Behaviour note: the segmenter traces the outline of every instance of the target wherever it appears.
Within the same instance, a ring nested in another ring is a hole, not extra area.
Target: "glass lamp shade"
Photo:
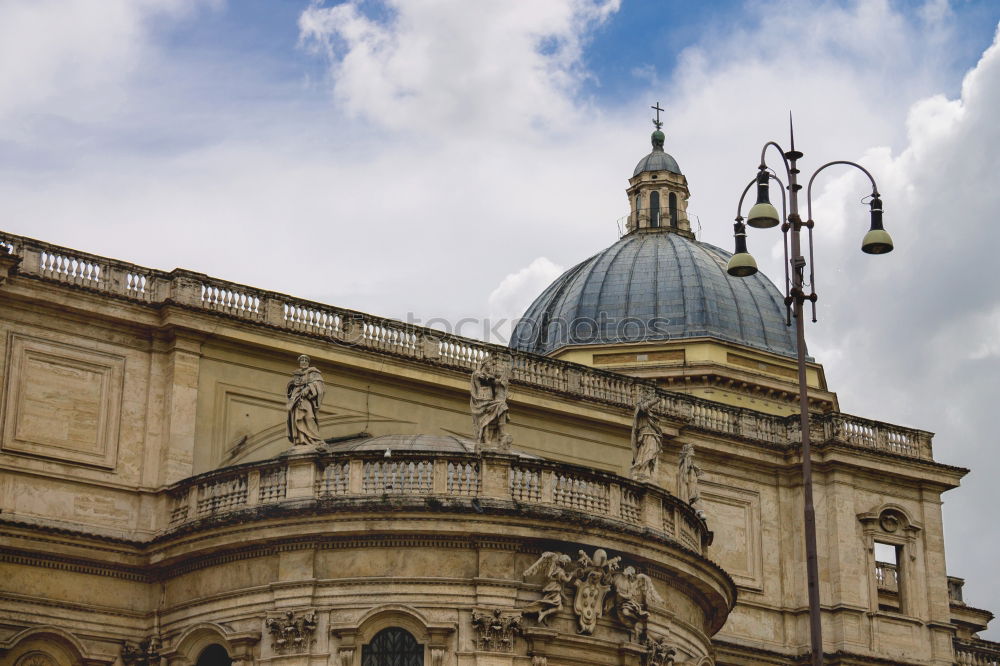
[[[891,238],[888,232],[883,229],[871,229],[864,237],[862,244],[862,251],[869,254],[884,254],[892,251],[894,246]]]
[[[765,202],[757,202],[750,210],[748,216],[747,224],[752,227],[757,228],[771,228],[779,225],[780,219],[777,210],[772,204]]]
[[[752,255],[747,252],[738,252],[732,256],[727,265],[727,273],[732,276],[737,277],[748,277],[757,273],[758,269],[755,261]]]
[[[871,211],[871,220],[870,229],[865,236],[862,243],[862,251],[869,254],[884,254],[892,251],[893,245],[890,235],[884,230],[882,220],[883,211],[881,198],[879,197],[877,192],[873,192],[873,196],[870,203]]]

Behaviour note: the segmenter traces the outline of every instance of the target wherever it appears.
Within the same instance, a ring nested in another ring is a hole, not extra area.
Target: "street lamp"
[[[882,226],[882,203],[873,176],[858,164],[848,161],[832,161],[818,168],[809,179],[807,187],[807,221],[803,222],[799,216],[798,201],[799,190],[797,161],[804,155],[795,149],[790,119],[790,150],[785,153],[777,142],[768,141],[762,149],[758,175],[745,188],[740,198],[734,228],[735,252],[727,266],[727,272],[734,277],[748,277],[757,273],[756,262],[747,249],[746,227],[767,228],[778,226],[781,220],[775,207],[769,201],[768,189],[770,180],[782,181],[766,165],[765,154],[771,146],[779,150],[788,180],[787,214],[781,228],[784,237],[785,259],[785,300],[789,326],[794,316],[796,329],[804,501],[804,518],[812,662],[813,666],[822,666],[823,650],[815,515],[813,496],[808,400],[807,391],[803,311],[806,299],[812,303],[812,320],[816,322],[813,256],[811,189],[817,175],[829,166],[844,165],[855,167],[867,175],[872,185],[870,204],[871,225],[862,242],[861,251],[870,254],[885,254],[893,249],[892,239]],[[804,292],[804,273],[807,263],[801,252],[800,232],[803,226],[808,230],[809,254],[809,295]],[[745,224],[741,213],[744,199],[754,183],[757,187],[757,202],[750,210]],[[786,201],[783,193],[782,201],[784,214]]]

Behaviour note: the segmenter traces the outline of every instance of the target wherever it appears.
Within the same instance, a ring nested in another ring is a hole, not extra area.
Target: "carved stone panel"
[[[522,615],[520,611],[507,611],[498,608],[486,611],[474,609],[472,615],[472,623],[477,632],[476,645],[477,649],[485,651],[502,652],[513,652],[516,635],[520,634],[522,630]]]
[[[48,457],[68,462],[114,468],[117,457],[125,362],[124,357],[49,341],[12,335],[10,339],[10,355],[5,389],[6,397],[2,443],[2,450]]]
[[[314,639],[317,623],[315,611],[296,612],[288,611],[277,616],[269,617],[265,619],[265,629],[271,634],[271,648],[277,654],[307,652]]]
[[[56,661],[51,657],[41,652],[30,652],[24,655],[17,661],[15,666],[57,666]]]
[[[756,492],[737,489],[716,484],[702,482],[702,500],[713,521],[712,526],[716,536],[709,550],[709,557],[721,565],[733,578],[736,584],[761,590],[763,584],[762,575],[763,565],[762,561],[760,495]]]

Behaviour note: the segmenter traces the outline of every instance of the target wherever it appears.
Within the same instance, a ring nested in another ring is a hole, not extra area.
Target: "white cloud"
[[[490,341],[505,343],[509,341],[513,325],[537,296],[566,270],[545,257],[538,257],[527,266],[504,277],[499,284],[490,294],[488,301],[490,320],[498,325],[498,339]]]
[[[72,118],[76,121],[108,112],[116,108],[127,94],[127,79],[139,65],[146,49],[151,22],[158,18],[183,14],[199,4],[198,0],[8,0],[0,5],[0,100],[0,126],[4,135],[17,137],[24,129],[11,122],[14,117],[23,123],[30,122],[33,114]]]
[[[590,27],[607,19],[618,7],[620,0],[566,0],[531,3],[496,1],[387,0],[383,18],[369,18],[355,1],[327,7],[315,2],[300,16],[302,42],[321,51],[329,58],[336,101],[350,112],[394,129],[411,128],[434,132],[519,131],[535,126],[551,127],[577,115],[571,100],[585,74],[580,65],[583,39]]]

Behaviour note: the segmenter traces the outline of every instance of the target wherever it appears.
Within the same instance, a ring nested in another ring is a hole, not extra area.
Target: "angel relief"
[[[631,640],[638,643],[646,632],[648,615],[648,604],[651,600],[660,606],[665,602],[656,590],[650,577],[641,573],[637,573],[633,567],[628,566],[621,572],[615,574],[612,581],[614,593],[614,611],[620,622],[629,628]]]
[[[609,558],[603,549],[596,549],[592,557],[581,550],[575,562],[566,553],[546,552],[524,572],[526,577],[544,572],[547,579],[540,599],[523,609],[525,615],[535,614],[540,624],[547,624],[546,618],[562,609],[564,600],[572,596],[572,608],[578,622],[578,633],[592,635],[599,619],[606,614],[611,615],[628,628],[631,640],[639,642],[645,634],[650,602],[663,603],[650,578],[629,566],[619,572],[621,557]]]

